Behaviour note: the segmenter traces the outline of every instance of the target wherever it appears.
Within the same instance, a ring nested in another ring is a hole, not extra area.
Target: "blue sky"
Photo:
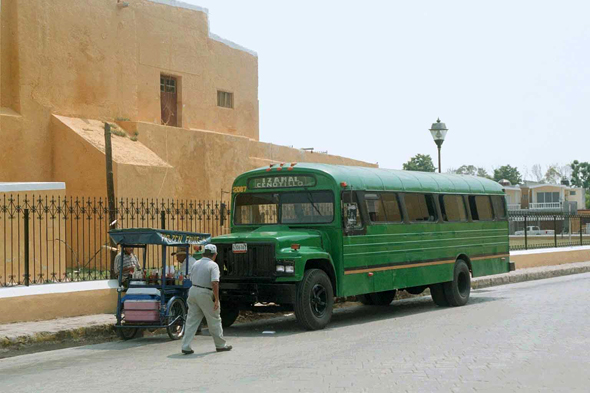
[[[416,153],[431,154],[436,161],[436,147],[427,129],[439,116],[450,130],[443,146],[443,171],[466,163],[484,167],[489,171],[504,164],[518,166],[522,173],[534,165],[566,164],[574,159],[589,160],[590,59],[590,2],[586,1],[422,1],[418,2],[386,1],[349,2],[345,1],[265,1],[183,0],[209,9],[211,32],[258,52],[259,60],[260,137],[263,141],[298,147],[313,147],[317,150],[377,163],[383,168],[398,168]]]

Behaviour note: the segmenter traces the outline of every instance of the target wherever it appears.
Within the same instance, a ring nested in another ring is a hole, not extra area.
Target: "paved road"
[[[590,273],[490,288],[474,291],[469,305],[459,308],[436,308],[428,297],[400,301],[387,308],[355,307],[338,310],[329,329],[315,332],[300,332],[292,317],[239,325],[226,330],[226,335],[235,348],[230,353],[215,353],[211,337],[196,336],[193,347],[196,353],[190,356],[180,355],[180,342],[169,342],[166,337],[154,337],[125,342],[118,342],[39,353],[0,360],[0,390],[7,392],[64,392],[99,391],[186,392],[201,391],[224,392],[315,392],[319,391],[384,392],[478,391],[588,392],[590,383]],[[263,329],[277,331],[274,335],[262,334]]]

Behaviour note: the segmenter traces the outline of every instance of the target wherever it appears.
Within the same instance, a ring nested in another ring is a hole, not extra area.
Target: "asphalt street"
[[[356,306],[337,310],[330,326],[322,331],[306,332],[299,329],[293,316],[237,325],[224,331],[228,341],[235,349],[227,353],[216,353],[210,336],[196,336],[193,345],[195,355],[180,355],[180,341],[171,342],[166,336],[145,338],[124,342],[114,342],[26,355],[0,360],[0,390],[4,392],[189,392],[200,391],[223,392],[394,392],[473,392],[558,392],[588,392],[590,388],[590,273],[474,290],[469,305],[457,308],[438,308],[427,297],[398,301],[387,307]]]

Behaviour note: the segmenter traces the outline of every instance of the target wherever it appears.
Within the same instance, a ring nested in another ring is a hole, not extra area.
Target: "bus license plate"
[[[245,243],[235,243],[237,244],[232,244],[232,249],[233,253],[247,253],[247,244]]]

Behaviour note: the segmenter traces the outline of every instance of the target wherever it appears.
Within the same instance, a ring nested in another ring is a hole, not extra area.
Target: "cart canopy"
[[[110,236],[116,244],[135,245],[142,245],[147,244],[171,246],[204,245],[210,243],[211,239],[211,234],[205,233],[187,232],[148,228],[131,228],[127,229],[117,229],[108,231]]]

